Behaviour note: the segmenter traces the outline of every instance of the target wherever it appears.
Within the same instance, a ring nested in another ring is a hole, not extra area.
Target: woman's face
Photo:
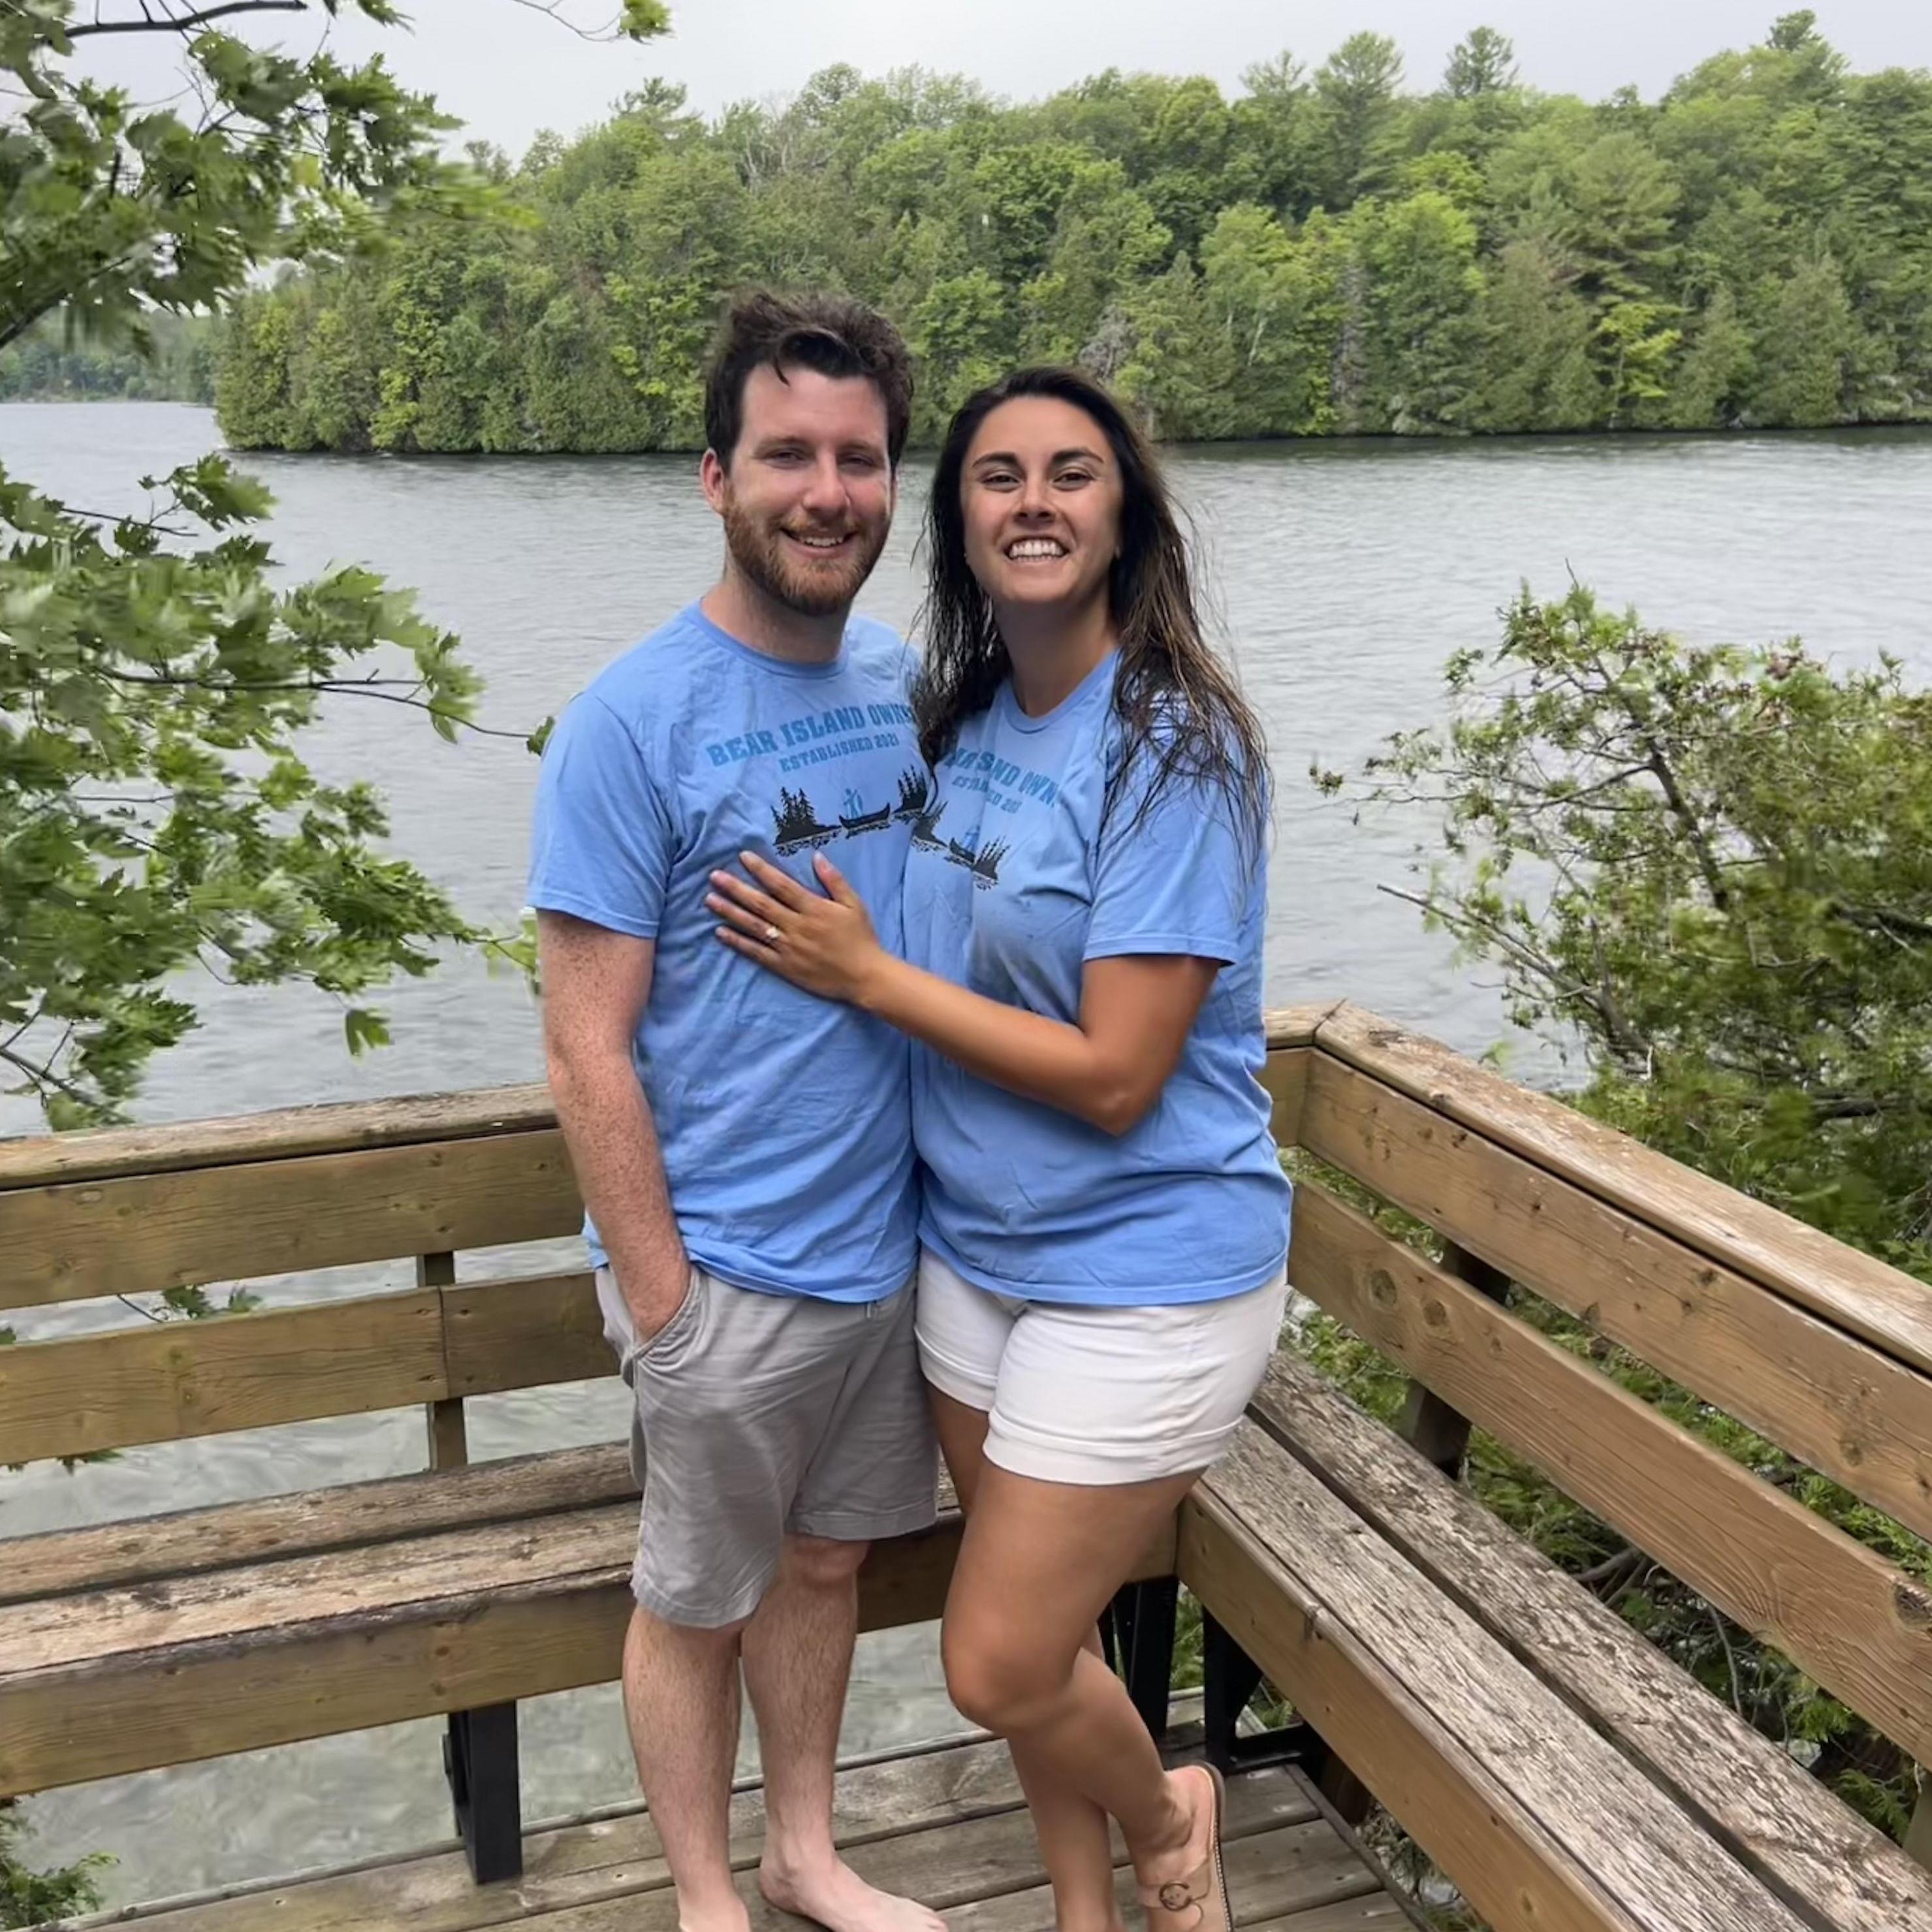
[[[967,561],[975,578],[995,605],[1078,608],[1106,593],[1108,572],[1119,551],[1123,488],[1119,469],[1104,430],[1083,409],[1053,397],[1022,397],[1000,404],[981,423],[966,453],[961,487]]]

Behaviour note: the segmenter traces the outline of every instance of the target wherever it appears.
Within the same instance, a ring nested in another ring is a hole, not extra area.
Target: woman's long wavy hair
[[[1111,614],[1120,639],[1114,706],[1122,728],[1120,754],[1108,775],[1105,810],[1110,812],[1126,778],[1147,758],[1156,761],[1135,812],[1136,822],[1171,782],[1202,783],[1222,790],[1234,823],[1256,854],[1264,841],[1268,816],[1268,765],[1264,735],[1228,671],[1204,640],[1192,588],[1187,544],[1152,448],[1120,405],[1100,384],[1076,369],[1034,367],[1018,370],[970,396],[953,416],[938,460],[928,512],[928,588],[920,620],[925,655],[913,697],[922,755],[934,766],[956,742],[962,721],[987,709],[1012,666],[990,601],[968,564],[962,489],[967,454],[982,422],[1003,403],[1023,397],[1053,398],[1083,411],[1103,431],[1121,477],[1120,547],[1109,581]]]

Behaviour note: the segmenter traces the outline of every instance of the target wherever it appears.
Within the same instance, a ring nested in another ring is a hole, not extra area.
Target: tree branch
[[[183,16],[154,16],[146,14],[140,20],[101,21],[70,26],[67,31],[70,40],[92,35],[128,33],[178,32],[189,30],[224,16],[266,12],[307,12],[309,0],[222,0],[222,3]]]
[[[50,1066],[40,1065],[5,1047],[0,1047],[0,1059],[22,1072],[34,1087],[50,1086],[79,1105],[92,1109],[95,1103],[80,1089],[53,1072]]]
[[[600,28],[590,29],[578,26],[563,10],[564,0],[514,0],[514,4],[546,16],[582,40],[595,42],[613,41],[619,38],[618,22],[614,19]]]
[[[356,680],[325,680],[238,681],[105,670],[100,674],[117,682],[162,688],[196,688],[217,693],[311,692],[320,694],[355,694],[417,709],[431,716],[447,720],[476,735],[526,742],[531,734],[484,726],[472,721],[459,711],[400,692],[382,688],[373,682]]]

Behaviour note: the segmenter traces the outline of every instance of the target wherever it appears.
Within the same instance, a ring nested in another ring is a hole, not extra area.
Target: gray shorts
[[[936,1520],[936,1450],[916,1347],[914,1284],[881,1300],[854,1304],[739,1288],[693,1265],[686,1299],[668,1323],[640,1349],[628,1308],[609,1270],[598,1270],[596,1284],[606,1334],[634,1395],[630,1456],[642,1492],[639,1550],[632,1582],[638,1604],[667,1622],[712,1629],[750,1617],[774,1578],[785,1534],[866,1541],[926,1528]]]

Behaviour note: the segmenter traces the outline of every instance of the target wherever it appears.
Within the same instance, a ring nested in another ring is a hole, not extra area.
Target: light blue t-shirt
[[[1052,712],[1029,718],[1004,684],[986,712],[968,720],[939,769],[932,805],[914,822],[903,902],[908,958],[985,996],[1064,1022],[1077,1022],[1085,962],[1126,955],[1186,955],[1222,962],[1174,1072],[1147,1115],[1120,1137],[980,1079],[921,1046],[913,1049],[914,1132],[925,1172],[921,1238],[971,1282],[1020,1298],[1088,1304],[1172,1304],[1221,1298],[1262,1286],[1282,1267],[1288,1244],[1291,1193],[1270,1131],[1270,1102],[1256,1077],[1265,1054],[1262,1004],[1264,865],[1217,788],[1177,778],[1141,813],[1151,766],[1139,760],[1102,825],[1103,794],[1120,739],[1112,704],[1117,660],[1110,656]]]
[[[813,854],[826,851],[865,900],[884,944],[898,948],[902,878],[913,821],[928,804],[928,780],[904,698],[907,647],[884,625],[854,620],[836,661],[817,667],[775,659],[732,638],[692,605],[608,668],[567,708],[544,752],[535,818],[529,903],[656,943],[652,988],[633,1052],[655,1120],[673,1208],[692,1258],[723,1280],[750,1289],[855,1302],[882,1298],[904,1285],[916,1260],[916,1204],[909,1124],[908,1047],[902,1035],[854,1008],[808,995],[724,946],[704,903],[712,870],[735,868],[740,850],[757,850],[810,884]],[[594,1264],[605,1263],[595,1228],[586,1223]]]

